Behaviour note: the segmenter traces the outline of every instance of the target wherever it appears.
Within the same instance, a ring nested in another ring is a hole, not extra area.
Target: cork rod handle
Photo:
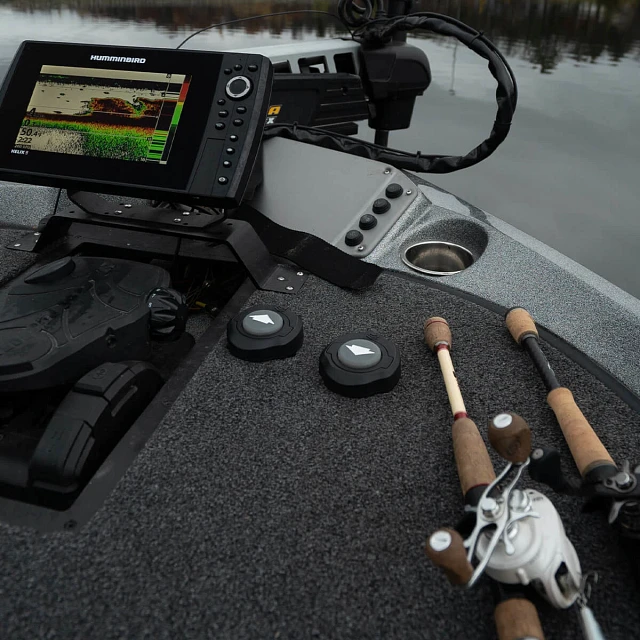
[[[602,465],[615,465],[614,461],[577,405],[570,390],[563,388],[558,388],[551,391],[547,397],[548,403],[554,412],[576,464],[583,478],[593,469]]]
[[[463,496],[466,495],[469,490],[480,485],[487,485],[495,480],[495,473],[485,444],[475,423],[470,418],[462,418],[455,421],[452,427],[452,433],[454,453]]]
[[[529,639],[544,640],[544,636],[538,614],[536,608],[530,601],[520,598],[513,598],[502,602],[495,608],[495,620],[499,640],[517,640]]]

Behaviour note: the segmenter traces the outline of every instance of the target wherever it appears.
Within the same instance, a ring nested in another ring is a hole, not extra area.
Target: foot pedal
[[[106,363],[84,376],[67,395],[53,415],[37,445],[29,464],[29,484],[34,489],[42,489],[59,493],[69,493],[77,491],[105,459],[115,445],[155,396],[164,383],[161,376],[150,364],[142,362]]]
[[[123,260],[82,257],[67,257],[31,271],[16,280],[0,294],[0,390],[4,393],[39,390],[73,383],[89,371],[105,362],[120,362],[128,360],[146,360],[150,357],[151,338],[178,339],[184,330],[186,306],[180,295],[168,289],[170,278],[169,273],[160,267]]]

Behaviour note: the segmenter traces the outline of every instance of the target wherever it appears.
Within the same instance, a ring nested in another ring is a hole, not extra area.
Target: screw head
[[[365,248],[364,245],[361,245],[357,247],[357,251],[362,252],[366,249]]]
[[[293,291],[294,289],[295,288],[291,286],[287,286],[286,289],[288,291]]]
[[[406,191],[406,195],[409,196],[411,196],[413,194],[413,190],[410,189]]]
[[[42,234],[39,232],[34,232],[34,236],[38,237]]]
[[[127,208],[132,208],[132,205],[130,204],[125,204],[124,207]]]
[[[443,551],[449,548],[452,542],[452,538],[451,534],[447,531],[437,531],[429,538],[429,544],[432,549],[437,552]]]
[[[388,168],[384,170],[384,174],[387,175],[389,175],[391,173],[391,169]]]
[[[304,276],[304,272],[300,271],[296,273],[298,274],[297,275],[301,277]]]
[[[506,413],[502,413],[494,417],[493,421],[493,426],[499,429],[507,428],[512,424],[513,420],[512,416]]]
[[[496,500],[490,497],[486,497],[481,501],[480,507],[485,517],[490,518],[495,516],[499,510],[499,506]]]
[[[533,451],[531,455],[532,459],[537,460],[541,459],[543,457],[544,453],[543,449],[538,448]]]
[[[21,245],[21,243],[17,243],[12,246],[16,247],[20,247]]]
[[[182,220],[181,218],[175,218],[174,221],[175,223],[179,223],[183,221]]]
[[[283,281],[287,280],[283,277],[281,276],[276,279],[279,281]]]

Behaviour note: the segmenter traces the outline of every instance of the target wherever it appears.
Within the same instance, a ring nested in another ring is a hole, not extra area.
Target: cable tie
[[[480,31],[469,43],[468,46],[471,47],[476,40],[480,38],[484,37],[484,31]]]

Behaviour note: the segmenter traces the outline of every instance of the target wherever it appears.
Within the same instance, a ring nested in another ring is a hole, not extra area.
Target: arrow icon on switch
[[[355,356],[368,355],[372,355],[376,353],[368,348],[359,346],[360,345],[345,345]]]
[[[250,318],[256,321],[266,325],[275,325],[274,321],[273,321],[269,315],[251,315]]]

